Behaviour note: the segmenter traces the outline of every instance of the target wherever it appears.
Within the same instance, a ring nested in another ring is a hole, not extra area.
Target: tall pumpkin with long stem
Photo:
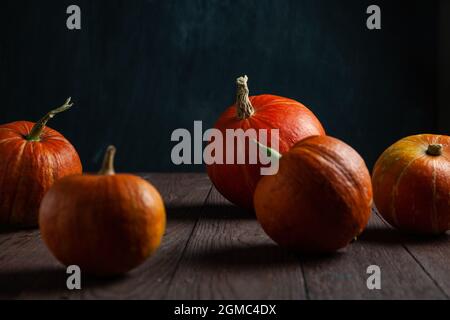
[[[68,140],[58,132],[46,126],[48,121],[56,115],[69,109],[72,105],[70,97],[62,106],[49,112],[37,122],[19,121],[6,124],[0,126],[0,224],[30,227],[37,226],[39,205],[44,195],[56,180],[68,175],[82,173],[82,165],[76,150]]]
[[[236,130],[241,128],[245,132],[249,129],[255,129],[257,133],[259,129],[269,129],[267,143],[270,147],[270,129],[279,129],[279,152],[285,153],[298,141],[310,136],[324,135],[325,131],[316,116],[304,105],[294,100],[278,96],[266,94],[255,96],[249,96],[248,76],[238,77],[236,83],[237,89],[236,102],[223,113],[215,124],[215,128],[220,130],[224,137],[228,129]],[[234,164],[225,164],[215,163],[207,166],[208,175],[220,193],[230,201],[239,206],[249,210],[253,210],[253,194],[260,177],[261,163],[253,164],[248,163],[238,164],[237,157],[238,151],[236,147],[228,146],[224,138],[222,153],[226,159],[227,153],[234,152]],[[249,159],[250,141],[245,141],[245,159]]]

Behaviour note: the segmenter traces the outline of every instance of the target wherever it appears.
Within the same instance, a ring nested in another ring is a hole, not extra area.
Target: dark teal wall
[[[435,1],[216,0],[28,1],[0,1],[0,123],[21,119],[34,120],[69,96],[77,103],[74,109],[52,121],[51,126],[65,134],[78,149],[87,170],[96,170],[105,147],[112,142],[118,147],[118,170],[139,171],[204,170],[200,167],[175,167],[170,163],[171,131],[180,127],[192,128],[193,120],[204,120],[204,127],[212,126],[216,118],[234,99],[235,78],[245,73],[250,77],[250,88],[253,94],[272,93],[297,99],[311,108],[321,120],[329,133],[349,143],[359,150],[370,166],[387,145],[406,135],[434,131],[438,122],[436,109],[437,5]],[[366,28],[366,7],[374,2],[382,7],[382,30],[370,31]],[[66,30],[66,6],[77,3],[82,9],[82,31]]]
[[[446,0],[439,0],[439,25],[438,36],[439,40],[438,45],[438,125],[439,131],[450,136],[450,1]]]

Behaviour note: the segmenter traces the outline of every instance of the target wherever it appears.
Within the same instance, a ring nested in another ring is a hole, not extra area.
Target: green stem
[[[114,165],[114,159],[116,151],[116,149],[114,146],[110,145],[107,149],[104,158],[101,170],[97,173],[100,175],[113,175],[115,174]]]
[[[269,147],[261,143],[255,139],[251,140],[259,146],[257,147],[259,147],[267,152],[267,156],[270,157],[272,157],[278,160],[281,159],[282,155],[277,151],[276,150]]]
[[[71,98],[69,97],[62,106],[49,112],[42,118],[37,122],[35,124],[30,132],[25,138],[29,141],[40,141],[41,136],[46,125],[48,121],[52,118],[57,114],[65,111],[69,109],[73,106],[73,103],[71,103]]]

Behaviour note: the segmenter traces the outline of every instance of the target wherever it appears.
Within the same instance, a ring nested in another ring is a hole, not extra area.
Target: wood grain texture
[[[44,276],[51,280],[55,274],[64,273],[55,266],[55,261],[46,250],[39,238],[39,232],[36,230],[26,230],[22,231],[2,230],[0,245],[0,299],[6,299],[17,298],[23,290],[34,286],[38,276]],[[46,289],[41,287],[39,290]]]
[[[193,233],[183,258],[172,282],[168,297],[170,299],[304,299],[305,295],[301,266],[295,256],[278,247],[266,236],[253,215],[246,212],[232,205],[213,189]]]
[[[376,214],[372,214],[368,226],[359,239],[344,249],[330,256],[311,258],[300,258],[303,262],[305,278],[308,290],[308,298],[313,299],[441,299],[446,297],[419,265],[415,260],[405,249],[402,245],[400,234],[387,227]],[[369,265],[378,265],[381,270],[381,290],[368,290],[366,283],[369,276],[366,272]],[[434,250],[430,244],[429,249]]]
[[[195,223],[195,213],[198,207],[202,207],[211,188],[210,182],[205,175],[193,174],[180,174],[176,176],[164,174],[141,175],[152,182],[160,191],[166,203],[168,219],[167,229],[161,246],[154,256],[149,259],[142,265],[123,277],[104,279],[98,279],[83,277],[82,290],[69,291],[66,287],[66,279],[65,268],[58,263],[47,250],[39,238],[38,231],[24,232],[16,234],[1,244],[0,253],[4,247],[9,250],[1,256],[3,261],[0,268],[0,293],[7,287],[6,298],[32,299],[161,299],[165,298],[169,283],[178,264]]]
[[[448,299],[450,290],[450,240],[448,235],[436,238],[420,238],[407,236],[391,228],[377,214],[373,215],[368,227],[359,239],[340,252],[325,256],[306,256],[298,255],[280,248],[265,235],[254,216],[233,206],[216,191],[205,174],[141,174],[159,189],[166,203],[168,214],[168,226],[161,248],[139,268],[122,277],[101,279],[83,276],[81,291],[67,291],[65,268],[54,259],[41,241],[38,230],[0,230],[0,298],[5,299],[270,299]],[[366,268],[373,264],[380,266],[382,290],[368,290]]]
[[[439,236],[427,237],[420,237],[403,234],[395,230],[383,219],[378,215],[380,220],[385,224],[386,228],[384,229],[386,233],[396,234],[395,244],[399,246],[400,242],[406,250],[416,261],[423,270],[433,281],[447,299],[450,299],[450,234],[448,232]]]

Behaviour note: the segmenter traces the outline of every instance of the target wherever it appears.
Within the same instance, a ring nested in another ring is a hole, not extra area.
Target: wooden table
[[[95,279],[82,277],[82,290],[69,291],[66,287],[66,269],[52,257],[43,244],[37,230],[15,231],[2,230],[0,234],[0,298],[37,299],[371,299],[448,299],[450,295],[450,239],[448,235],[431,239],[410,238],[392,229],[374,212],[367,229],[358,240],[342,251],[328,256],[316,257],[299,256],[278,247],[263,232],[254,217],[231,205],[214,189],[206,174],[142,174],[159,189],[165,200],[168,213],[168,224],[162,245],[156,254],[139,267],[125,276],[112,279]],[[381,268],[381,290],[369,290],[366,285],[368,266],[376,264]]]

